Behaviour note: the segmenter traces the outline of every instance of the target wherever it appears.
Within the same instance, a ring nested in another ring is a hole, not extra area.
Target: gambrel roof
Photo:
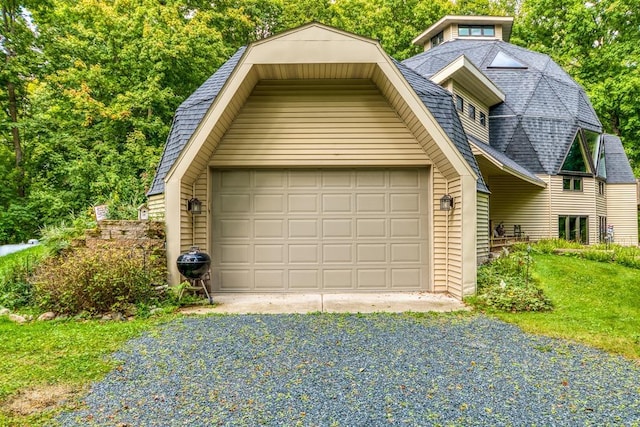
[[[601,133],[602,126],[583,88],[578,84],[547,55],[535,52],[498,40],[472,40],[458,39],[446,42],[402,62],[428,79],[463,54],[477,67],[505,94],[505,101],[490,109],[490,145],[506,155],[533,173],[555,174],[559,172],[563,160],[579,128]]]
[[[150,196],[164,193],[164,180],[172,166],[177,159],[216,98],[240,61],[246,48],[242,47],[186,100],[180,105],[175,114],[173,124],[164,149],[152,186],[147,195]],[[478,165],[469,145],[467,138],[455,109],[451,94],[441,87],[394,60],[395,65],[442,128],[466,161],[478,177],[477,186],[478,191],[488,192]]]

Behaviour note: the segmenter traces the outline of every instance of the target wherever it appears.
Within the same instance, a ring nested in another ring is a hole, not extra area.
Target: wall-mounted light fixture
[[[187,201],[187,209],[190,213],[195,215],[203,213],[202,212],[202,203],[196,198],[191,198],[191,199]]]
[[[440,210],[444,211],[448,211],[454,208],[454,199],[451,195],[447,194],[445,194],[440,200]]]

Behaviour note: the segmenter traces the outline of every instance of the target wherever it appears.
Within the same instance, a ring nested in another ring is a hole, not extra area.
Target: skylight
[[[517,60],[503,52],[498,52],[491,64],[488,66],[491,68],[519,68],[526,69],[527,67]]]

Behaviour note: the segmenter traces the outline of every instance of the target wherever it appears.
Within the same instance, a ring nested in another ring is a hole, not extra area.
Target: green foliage
[[[0,257],[0,307],[4,307],[13,310],[30,306],[33,302],[33,294],[32,287],[28,279],[40,261],[49,254],[47,246],[39,245],[24,250]]]
[[[114,360],[108,357],[126,341],[153,327],[162,321],[166,321],[168,317],[144,319],[138,318],[128,322],[72,321],[55,320],[48,322],[32,322],[22,325],[8,320],[4,315],[0,319],[0,337],[3,337],[0,355],[0,426],[38,426],[51,425],[51,419],[56,412],[38,413],[28,416],[3,411],[2,404],[22,391],[40,391],[43,395],[50,396],[49,387],[65,386],[80,392],[85,385],[98,380],[115,367]]]
[[[572,242],[560,239],[548,239],[537,242],[533,245],[533,250],[537,253],[550,254],[559,253],[565,256],[578,257],[595,261],[614,263],[631,268],[640,269],[640,248],[633,246],[622,246],[614,244],[602,244],[586,246],[576,242]]]
[[[96,249],[80,248],[63,252],[60,256],[50,258],[41,263],[31,280],[34,287],[37,304],[43,309],[65,314],[96,313],[115,311],[126,311],[132,305],[143,303],[150,303],[156,300],[158,295],[151,285],[163,282],[166,275],[163,258],[139,249],[131,249],[110,247]]]
[[[584,258],[534,253],[535,263],[533,275],[545,293],[554,303],[554,310],[542,313],[516,313],[494,312],[495,316],[518,325],[528,332],[573,340],[636,359],[640,358],[640,342],[637,335],[640,330],[640,270],[629,268],[612,263],[595,262]]]
[[[531,276],[533,264],[529,251],[515,251],[511,253],[505,252],[502,256],[488,264],[481,266],[478,273],[478,291],[476,296],[469,299],[469,302],[478,307],[510,312],[535,311],[544,311],[553,309],[553,303],[544,293]]]

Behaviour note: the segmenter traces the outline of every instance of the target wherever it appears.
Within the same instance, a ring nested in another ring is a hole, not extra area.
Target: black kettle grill
[[[205,252],[200,251],[198,246],[192,246],[189,251],[181,254],[176,261],[178,270],[191,284],[191,289],[196,290],[203,289],[210,303],[213,303],[212,298],[209,293],[206,285],[209,275],[211,260],[210,256]]]

